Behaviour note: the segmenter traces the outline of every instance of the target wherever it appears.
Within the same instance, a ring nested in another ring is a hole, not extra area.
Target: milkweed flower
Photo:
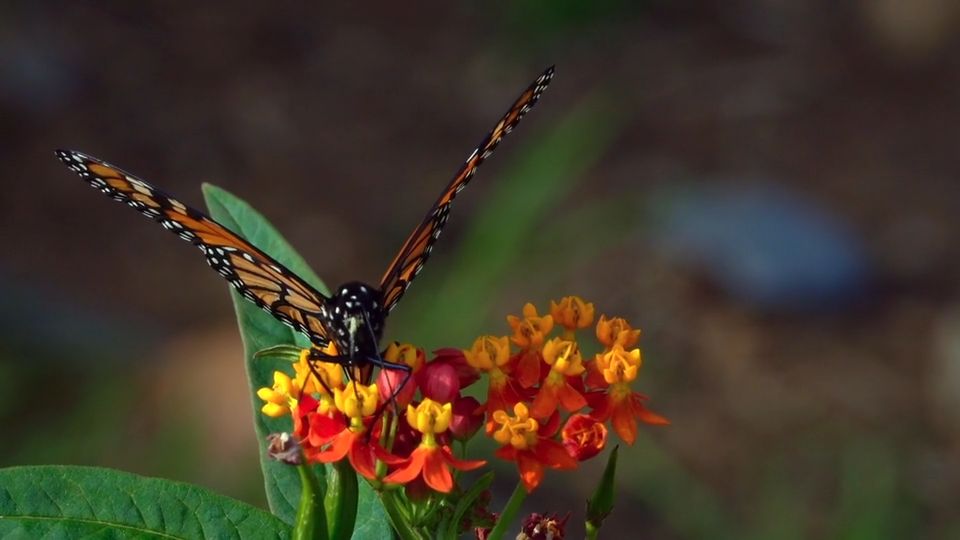
[[[437,435],[449,430],[452,417],[452,403],[441,404],[426,397],[418,406],[408,405],[406,415],[407,424],[422,434],[422,439],[419,445],[407,459],[397,462],[398,468],[384,478],[384,482],[405,484],[421,477],[430,488],[438,492],[447,493],[452,491],[454,483],[450,468],[464,471],[476,469],[486,464],[484,460],[461,460],[455,457],[449,446],[438,444]]]
[[[552,330],[554,326],[554,321],[551,315],[538,316],[536,307],[531,303],[526,303],[522,310],[523,318],[512,315],[507,316],[508,323],[513,331],[511,341],[523,349],[513,358],[514,368],[514,377],[519,383],[522,388],[529,388],[539,383],[541,376],[542,357],[541,350],[546,337]]]
[[[563,446],[551,438],[557,428],[547,425],[542,427],[536,419],[532,418],[526,405],[521,402],[513,406],[513,416],[503,410],[495,411],[488,425],[487,431],[496,442],[502,446],[496,451],[496,455],[502,459],[517,462],[521,480],[527,492],[532,492],[542,481],[545,468],[560,469],[574,469],[577,465],[576,459],[569,455]]]
[[[275,418],[289,414],[291,410],[304,395],[321,394],[320,410],[324,413],[332,404],[332,396],[326,393],[326,389],[342,387],[343,381],[343,374],[337,365],[325,362],[310,362],[311,349],[305,349],[300,352],[298,361],[293,363],[294,377],[290,377],[287,373],[280,371],[274,371],[274,383],[272,387],[264,387],[257,390],[257,397],[266,402],[261,409],[265,415]],[[318,375],[324,384],[318,384],[317,379]]]
[[[625,319],[617,317],[618,318],[607,319],[605,315],[601,315],[596,328],[596,335],[599,341],[608,349],[618,344],[625,348],[629,348],[634,346],[638,343],[641,332],[639,329],[633,329]]]
[[[538,315],[536,308],[532,303],[526,303],[522,310],[523,318],[512,315],[507,316],[507,320],[514,333],[511,339],[517,345],[524,348],[538,348],[543,344],[546,335],[550,333],[554,325],[554,321],[552,315],[546,315],[542,316]]]
[[[272,418],[277,418],[291,413],[291,408],[295,406],[300,392],[300,387],[295,380],[285,373],[280,371],[274,371],[274,383],[272,387],[263,387],[257,390],[257,396],[266,403],[260,408],[264,414]]]
[[[531,413],[535,418],[547,418],[561,405],[569,412],[574,412],[586,406],[587,402],[583,395],[574,385],[582,386],[581,376],[585,370],[577,342],[555,337],[543,345],[543,361],[552,367],[543,382],[532,404]]]
[[[637,421],[657,425],[670,424],[667,419],[647,409],[644,403],[648,398],[632,390],[630,384],[637,376],[642,363],[640,349],[625,350],[620,344],[615,344],[611,350],[597,355],[595,362],[597,371],[608,386],[607,392],[594,394],[594,408],[592,415],[600,421],[611,420],[611,425],[621,439],[632,445],[636,439],[637,429]]]
[[[377,411],[379,392],[376,384],[363,385],[353,381],[344,388],[334,390],[334,403],[339,414],[329,416],[321,414],[312,415],[309,419],[309,433],[307,438],[310,448],[305,451],[309,460],[324,463],[336,462],[346,457],[357,472],[369,479],[377,478],[375,466],[378,459],[387,463],[395,462],[398,458],[388,453],[380,447],[375,438],[366,436],[367,427],[363,419],[372,415]]]
[[[493,410],[509,408],[524,398],[515,386],[515,382],[511,375],[511,360],[509,340],[507,337],[483,336],[476,339],[470,349],[463,351],[466,362],[476,370],[488,374],[489,380],[487,403],[487,410]]]
[[[568,296],[563,298],[558,302],[551,301],[550,306],[550,313],[554,322],[563,326],[570,335],[564,337],[572,338],[572,332],[576,330],[592,326],[595,312],[594,304],[585,302],[583,299],[577,296]]]

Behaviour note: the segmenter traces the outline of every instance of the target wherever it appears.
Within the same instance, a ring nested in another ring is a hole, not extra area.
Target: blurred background
[[[384,1],[362,14],[332,5],[308,8],[273,1],[252,7],[153,3],[6,3],[0,10],[0,237],[5,247],[0,258],[0,465],[66,463],[108,466],[200,484],[264,505],[239,341],[226,288],[195,249],[86,186],[54,159],[53,148],[76,148],[111,161],[201,207],[200,183],[213,182],[248,200],[268,217],[330,285],[353,279],[376,281],[402,241],[471,149],[518,94],[546,66],[557,63],[557,76],[541,103],[487,164],[462,198],[429,266],[389,319],[388,336],[427,347],[468,347],[476,335],[508,332],[504,316],[567,294],[580,295],[642,327],[645,365],[637,386],[674,425],[643,429],[636,445],[621,452],[620,497],[605,530],[611,539],[629,531],[643,538],[960,538],[960,190],[956,127],[960,122],[960,4],[947,0],[647,2],[559,0],[552,2],[428,2],[416,8]],[[550,475],[527,510],[573,512],[571,536],[581,535],[582,507],[602,464],[599,459],[573,475]],[[513,486],[509,463],[495,485],[500,502]]]

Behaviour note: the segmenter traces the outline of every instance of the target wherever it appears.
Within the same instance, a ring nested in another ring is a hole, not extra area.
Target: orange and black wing
[[[529,110],[535,105],[553,77],[554,66],[547,69],[525,90],[491,131],[471,153],[452,180],[446,187],[421,223],[407,239],[389,266],[382,278],[380,286],[383,298],[385,312],[392,310],[425,263],[449,216],[450,207],[455,197],[468,183],[484,160],[491,155],[504,136],[511,132]]]
[[[125,203],[203,251],[208,264],[243,295],[279,320],[308,336],[313,344],[323,348],[329,341],[323,322],[327,317],[327,298],[262,251],[197,210],[187,206],[129,173],[93,157],[72,150],[57,150],[56,155],[65,165],[92,186],[115,200]]]

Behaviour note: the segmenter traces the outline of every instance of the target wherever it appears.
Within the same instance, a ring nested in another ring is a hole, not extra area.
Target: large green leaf
[[[50,538],[289,538],[291,528],[275,516],[249,505],[188,484],[93,467],[39,466],[0,469],[0,538]]]
[[[295,468],[274,461],[267,457],[263,440],[270,433],[290,430],[292,426],[288,418],[272,419],[258,412],[262,404],[255,394],[258,388],[272,385],[274,371],[280,369],[289,371],[290,363],[276,358],[254,358],[255,353],[273,346],[287,344],[306,346],[310,343],[304,336],[283,324],[230,289],[244,345],[247,370],[254,410],[255,428],[261,441],[260,454],[268,502],[272,511],[286,523],[294,523],[300,492],[300,480]],[[203,188],[205,198],[212,217],[265,252],[326,295],[329,291],[320,279],[268,221],[248,204],[225,190],[206,183]],[[357,523],[353,538],[388,538],[391,534],[386,515],[378,496],[365,482],[360,482]],[[315,471],[322,477],[325,473],[323,467],[314,467]]]

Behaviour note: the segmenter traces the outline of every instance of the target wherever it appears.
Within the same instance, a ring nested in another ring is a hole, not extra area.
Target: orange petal
[[[542,359],[539,351],[520,352],[514,373],[514,377],[519,383],[522,388],[530,388],[540,381]]]
[[[486,460],[461,460],[455,457],[448,446],[443,446],[441,449],[444,459],[453,467],[459,470],[467,471],[476,469],[486,464]]]
[[[439,448],[435,448],[426,453],[423,471],[423,477],[428,486],[440,493],[449,493],[453,488],[453,479],[442,453]]]
[[[622,406],[618,406],[612,408],[611,415],[611,424],[621,439],[629,445],[631,445],[635,442],[637,431],[637,425],[630,407]]]
[[[516,448],[510,445],[509,445],[498,448],[494,453],[495,456],[506,461],[516,461],[518,452],[517,452]]]
[[[568,384],[564,384],[558,391],[558,397],[565,410],[569,412],[575,412],[587,406],[587,402],[583,395]]]
[[[354,469],[363,476],[369,479],[376,479],[374,450],[361,442],[360,438],[356,438],[354,443],[351,447],[348,456],[350,462]]]
[[[384,482],[393,483],[406,484],[419,476],[424,467],[425,455],[429,450],[419,447],[410,455],[407,461],[396,470],[384,478]]]
[[[537,444],[533,449],[533,453],[543,464],[552,468],[565,470],[574,469],[578,466],[578,461],[574,457],[570,455],[562,444],[551,439],[540,439]]]
[[[345,457],[351,448],[355,436],[351,430],[344,430],[342,433],[333,439],[332,444],[327,450],[321,451],[316,453],[317,460],[324,463],[330,463],[339,461]]]
[[[645,423],[655,425],[669,425],[670,421],[666,418],[648,409],[643,403],[642,396],[635,394],[631,401],[632,413],[636,418]]]
[[[557,388],[547,385],[543,385],[540,389],[535,398],[530,408],[530,416],[541,419],[549,417],[557,409],[558,401],[558,392]]]
[[[530,454],[526,452],[520,452],[517,456],[517,460],[520,478],[523,483],[526,490],[529,493],[536,489],[543,479],[544,470],[542,464]]]

